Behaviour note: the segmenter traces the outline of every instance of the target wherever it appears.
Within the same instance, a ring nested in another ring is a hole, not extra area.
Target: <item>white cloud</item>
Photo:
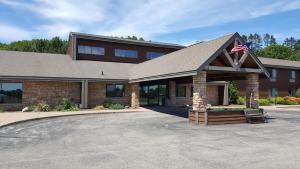
[[[142,36],[146,38],[161,34],[175,32],[195,28],[207,27],[234,21],[240,21],[272,14],[274,13],[296,9],[300,8],[300,0],[254,0],[250,1],[228,0],[175,0],[132,0],[128,1],[120,0],[113,1],[105,0],[91,0],[87,1],[75,0],[33,0],[33,2],[13,0],[0,0],[0,3],[7,5],[13,9],[26,11],[31,13],[43,20],[42,24],[36,26],[31,30],[35,35],[39,35],[45,37],[56,35],[62,36],[70,31],[77,31],[100,34],[121,36],[132,35]]]
[[[0,41],[3,42],[20,40],[31,39],[32,37],[32,32],[27,31],[18,27],[12,25],[0,24]]]

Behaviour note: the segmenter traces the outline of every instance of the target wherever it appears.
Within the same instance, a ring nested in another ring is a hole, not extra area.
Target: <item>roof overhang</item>
[[[46,77],[28,76],[0,76],[0,79],[3,80],[16,80],[33,81],[66,81],[79,82],[84,80],[88,80],[90,82],[128,82],[128,79],[109,79],[91,78],[83,78],[65,77]]]

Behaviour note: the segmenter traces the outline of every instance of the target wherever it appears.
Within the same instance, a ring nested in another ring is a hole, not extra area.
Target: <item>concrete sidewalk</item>
[[[89,109],[77,111],[56,112],[19,112],[21,111],[15,112],[6,112],[0,113],[0,127],[4,126],[18,122],[30,120],[45,118],[50,117],[69,116],[75,115],[94,114],[100,114],[119,113],[124,113],[135,112],[148,111],[148,110],[143,108],[140,108],[136,109],[132,109],[112,110],[97,110]]]

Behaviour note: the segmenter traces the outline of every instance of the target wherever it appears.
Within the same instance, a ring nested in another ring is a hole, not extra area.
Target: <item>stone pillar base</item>
[[[199,111],[189,110],[189,124],[199,125],[201,124],[205,125],[206,123],[206,113],[202,111]]]

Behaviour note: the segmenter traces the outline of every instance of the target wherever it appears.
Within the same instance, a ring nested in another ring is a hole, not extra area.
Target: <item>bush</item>
[[[0,112],[4,112],[5,111],[1,108],[0,107]]]
[[[125,106],[119,103],[114,103],[112,104],[107,108],[112,109],[124,109],[125,107]]]
[[[35,106],[34,110],[36,111],[45,112],[46,112],[50,111],[50,107],[47,103],[43,102],[39,103]]]
[[[271,105],[270,100],[268,99],[259,99],[259,105],[266,106]]]
[[[67,98],[63,98],[62,101],[62,103],[56,106],[55,106],[53,110],[58,111],[78,111],[79,109],[78,105],[74,104]]]
[[[241,96],[238,96],[236,100],[236,103],[239,105],[245,105],[246,99],[245,101],[245,97]]]
[[[295,97],[300,98],[300,89],[296,89],[298,90],[295,92]]]
[[[96,105],[98,106],[94,107],[94,109],[98,110],[102,110],[106,108],[102,105]]]
[[[297,104],[297,103],[293,101],[288,99],[289,98],[276,97],[275,100],[275,104],[291,105],[293,105]]]
[[[104,108],[109,108],[112,104],[116,104],[111,100],[105,100],[103,104]]]
[[[238,96],[237,93],[238,93],[236,84],[234,84],[236,83],[232,81],[230,82],[229,83],[228,90],[229,98],[229,102],[230,104],[234,104],[237,103]]]

